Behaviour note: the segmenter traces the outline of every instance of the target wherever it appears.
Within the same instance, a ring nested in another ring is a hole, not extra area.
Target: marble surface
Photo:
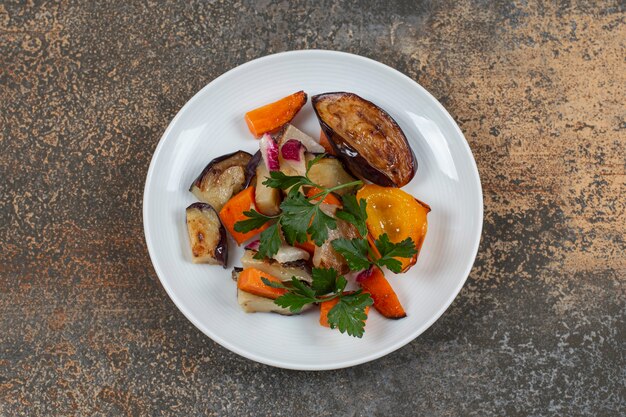
[[[580,415],[615,416],[625,411],[626,186],[625,179],[626,120],[626,15],[623,2],[514,3],[483,1],[266,1],[218,1],[0,2],[0,401],[0,415],[130,415],[504,416]],[[483,237],[477,261],[463,290],[445,315],[413,343],[373,363],[331,372],[294,372],[259,365],[229,352],[198,332],[170,302],[153,271],[144,243],[141,208],[144,179],[153,150],[170,119],[195,92],[223,72],[256,57],[280,51],[307,48],[335,49],[361,54],[399,69],[433,93],[457,120],[476,157],[484,189],[485,216]]]

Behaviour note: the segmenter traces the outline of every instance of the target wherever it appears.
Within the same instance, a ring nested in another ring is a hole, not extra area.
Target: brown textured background
[[[626,165],[626,15],[623,2],[562,2],[545,4],[480,1],[394,2],[264,1],[183,3],[120,0],[107,2],[0,2],[0,415],[338,415],[342,416],[577,415],[614,416],[625,410]],[[485,224],[479,256],[466,285],[447,313],[417,340],[381,360],[349,369],[319,373],[286,371],[257,364],[230,353],[197,331],[170,302],[155,276],[144,243],[141,213],[143,184],[151,155],[168,122],[193,94],[221,73],[253,58],[280,51],[306,48],[338,49],[367,56],[401,70],[432,92],[457,120],[474,152],[484,186]]]

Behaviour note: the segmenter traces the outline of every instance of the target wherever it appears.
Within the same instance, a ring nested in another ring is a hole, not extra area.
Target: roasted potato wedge
[[[327,157],[312,166],[308,175],[313,182],[327,188],[329,188],[354,181],[356,179],[346,171],[339,159],[332,157]],[[353,186],[348,188],[342,188],[336,191],[337,194],[342,195],[352,192],[354,190]]]
[[[313,106],[323,131],[338,155],[344,162],[350,171],[359,177],[384,186],[403,187],[414,177],[417,166],[416,159],[402,130],[392,117],[381,108],[353,93],[341,92],[319,94],[312,97]]]
[[[270,216],[276,215],[280,213],[280,204],[282,200],[282,193],[280,189],[268,187],[262,183],[270,177],[269,171],[264,163],[259,163],[256,169],[255,203],[259,211],[264,214]]]

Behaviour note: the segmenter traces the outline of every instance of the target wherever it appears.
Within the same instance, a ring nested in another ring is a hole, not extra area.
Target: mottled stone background
[[[564,2],[545,4],[455,0],[430,2],[351,1],[161,2],[120,0],[96,2],[0,1],[0,415],[242,415],[427,416],[580,415],[615,416],[625,411],[626,165],[626,14],[623,2]],[[221,73],[251,59],[279,51],[307,48],[337,49],[367,56],[401,70],[432,92],[458,121],[476,157],[484,188],[485,222],[480,253],[466,285],[447,313],[416,341],[380,360],[350,369],[316,373],[275,369],[241,358],[212,342],[188,322],[167,297],[152,268],[144,243],[141,208],[144,180],[152,152],[171,118],[194,93]]]

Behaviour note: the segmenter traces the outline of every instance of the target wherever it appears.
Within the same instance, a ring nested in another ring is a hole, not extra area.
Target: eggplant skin
[[[312,96],[313,107],[322,129],[338,155],[352,173],[361,178],[382,186],[393,187],[403,187],[414,177],[417,167],[417,161],[405,135],[395,120],[385,111],[371,102],[355,94],[346,92],[332,92]]]
[[[247,180],[249,175],[246,170],[253,157],[247,152],[240,150],[214,159],[205,167],[198,177],[194,180],[189,189],[199,200],[210,205],[217,211],[221,210],[224,204],[235,194],[242,190]]]
[[[228,258],[228,246],[226,230],[222,224],[216,211],[211,205],[199,202],[192,204],[186,208],[186,219],[188,230],[193,262],[221,265],[226,269]]]
[[[242,188],[243,189],[247,188],[253,181],[255,179],[257,167],[262,160],[262,155],[259,149],[252,157],[248,163],[245,169],[245,182]]]

